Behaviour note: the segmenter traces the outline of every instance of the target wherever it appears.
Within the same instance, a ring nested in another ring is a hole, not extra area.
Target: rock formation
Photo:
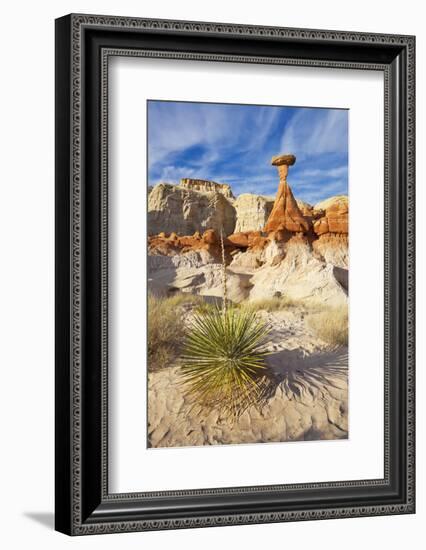
[[[205,251],[209,256],[210,260],[220,263],[222,262],[222,252],[220,236],[213,230],[207,230],[202,234],[196,232],[191,236],[179,236],[175,233],[167,234],[163,232],[157,235],[148,236],[148,254],[152,256],[170,256],[183,255],[193,252]],[[255,240],[261,232],[253,232],[252,234],[240,233],[234,234],[229,237],[224,237],[225,258],[228,263],[231,263],[232,255],[241,250],[246,251],[248,247],[254,247]]]
[[[235,228],[235,232],[257,231],[263,229],[273,208],[274,200],[273,198],[247,193],[239,195],[234,204],[236,211],[236,215],[237,219]]]
[[[215,191],[201,192],[186,187],[161,183],[156,185],[150,193],[148,199],[148,231],[150,235],[157,234],[163,232],[170,233],[174,232],[180,235],[193,235],[196,231],[203,232],[208,229],[212,229],[218,232],[222,229],[228,235],[234,232],[236,217],[235,209],[223,193]]]
[[[337,306],[347,303],[347,290],[341,282],[345,276],[346,268],[336,272],[333,263],[327,263],[322,257],[316,257],[307,239],[302,236],[294,236],[283,245],[273,242],[263,250],[263,260],[259,268],[254,271],[250,281],[253,286],[250,295],[250,300],[255,300],[277,296],[287,297],[297,301],[326,304],[332,306]]]
[[[286,170],[290,164],[284,164],[294,157],[290,155],[274,158],[274,163],[278,166],[281,178],[276,199],[266,196],[251,194],[242,194],[235,198],[229,185],[205,180],[185,178],[177,185],[162,183],[148,187],[148,229],[150,234],[157,234],[163,231],[167,233],[175,232],[179,235],[191,235],[196,231],[202,233],[209,228],[219,231],[222,224],[226,235],[264,230],[268,233],[275,232],[278,239],[281,231],[306,233],[315,222],[326,217],[325,209],[330,208],[330,220],[324,219],[316,225],[318,235],[330,232],[344,232],[345,228],[344,206],[346,197],[336,197],[339,207],[329,201],[320,203],[314,207],[303,201],[295,199],[286,180]],[[283,164],[279,165],[280,160],[284,159]],[[331,221],[331,228],[327,225]]]
[[[317,211],[325,211],[325,215],[324,215],[314,222],[313,227],[314,232],[318,235],[323,235],[327,233],[348,234],[348,219],[349,213],[347,196],[337,196],[317,204],[314,209]]]
[[[214,298],[223,298],[223,269],[219,258],[211,254],[211,250],[201,248],[197,250],[190,250],[185,253],[175,253],[171,255],[153,254],[148,254],[148,287],[150,292],[158,296],[169,296],[176,292],[186,292]],[[251,273],[239,273],[227,269],[227,296],[233,302],[238,303],[248,298],[252,286],[250,282]]]
[[[312,245],[313,250],[316,255],[325,262],[344,269],[348,269],[349,263],[349,249],[348,235],[344,234],[326,233],[313,240]]]
[[[285,230],[293,232],[301,232],[305,233],[309,231],[310,226],[309,222],[305,219],[297,204],[290,187],[287,182],[287,177],[289,166],[293,166],[297,158],[291,154],[278,156],[272,158],[272,165],[277,166],[279,174],[279,185],[273,208],[265,226],[265,232]]]
[[[300,211],[304,217],[312,217],[314,213],[314,207],[308,203],[305,202],[299,199],[296,199],[297,206],[298,206]]]
[[[276,241],[273,236],[264,237],[258,231],[251,234],[243,233],[232,235],[225,240],[227,271],[229,282],[228,295],[230,300],[238,303],[243,300],[256,300],[278,296],[315,303],[320,302],[334,306],[346,303],[347,297],[347,242],[343,242],[344,235],[335,235],[320,237],[312,245],[306,237],[300,234],[293,236],[285,242]],[[221,277],[221,247],[217,235],[211,231],[207,231],[202,235],[197,234],[190,237],[179,237],[174,234],[149,237],[148,273],[150,290],[160,294],[168,294],[177,290],[214,297],[221,297],[223,291]],[[336,239],[332,247],[326,239]]]
[[[229,299],[236,302],[283,296],[304,301],[320,302],[337,305],[346,303],[348,290],[348,198],[344,196],[332,197],[313,206],[295,198],[287,181],[288,169],[297,161],[291,154],[274,157],[271,163],[279,169],[279,185],[275,199],[251,194],[244,194],[235,199],[229,185],[197,179],[182,179],[180,185],[158,184],[150,191],[148,199],[148,253],[149,286],[151,290],[168,293],[176,290],[220,298],[222,291],[221,280],[222,260],[220,234],[224,234],[225,257],[229,281]]]
[[[182,178],[180,181],[180,187],[182,187],[190,190],[197,191],[202,193],[217,192],[221,193],[230,200],[235,198],[232,192],[230,185],[207,180],[186,178]]]
[[[336,204],[337,203],[348,206],[349,203],[347,195],[337,195],[328,198],[314,205],[314,207],[313,207],[315,211],[321,211],[321,210],[325,212],[328,208]]]

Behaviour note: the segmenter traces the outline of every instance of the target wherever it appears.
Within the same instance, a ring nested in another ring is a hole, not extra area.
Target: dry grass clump
[[[307,318],[307,323],[322,340],[333,346],[337,346],[348,345],[348,310],[347,306],[330,308],[330,307],[320,312],[310,314]]]
[[[178,292],[166,298],[162,298],[162,300],[167,302],[168,306],[173,307],[179,307],[183,305],[195,305],[202,304],[204,301],[202,297],[198,295],[191,294],[191,293]]]
[[[245,308],[255,311],[265,310],[269,312],[279,311],[284,309],[302,306],[303,304],[301,301],[283,296],[285,297],[279,297],[267,298],[255,300],[244,305]]]
[[[200,297],[189,294],[180,293],[169,297],[156,297],[152,295],[148,295],[148,370],[152,371],[169,366],[173,363],[179,354],[180,349],[185,333],[185,326],[182,320],[182,306],[189,304],[199,304],[202,300]]]

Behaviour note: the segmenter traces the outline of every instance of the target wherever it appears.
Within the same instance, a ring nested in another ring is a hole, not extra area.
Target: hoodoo
[[[279,185],[273,208],[264,229],[267,232],[286,230],[293,232],[301,232],[305,233],[309,231],[310,225],[308,221],[303,215],[298,206],[287,180],[289,166],[295,165],[296,157],[290,153],[284,155],[276,156],[272,158],[271,164],[277,166],[279,174]]]

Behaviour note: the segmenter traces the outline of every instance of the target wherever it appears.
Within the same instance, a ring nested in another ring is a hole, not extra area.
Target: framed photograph
[[[73,535],[414,513],[414,299],[415,37],[409,36],[72,14],[56,20],[56,530]]]

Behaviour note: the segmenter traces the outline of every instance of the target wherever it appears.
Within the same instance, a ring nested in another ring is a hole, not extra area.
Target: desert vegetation
[[[185,333],[185,326],[182,320],[182,311],[184,306],[193,306],[202,303],[202,299],[195,295],[187,293],[177,293],[169,297],[159,297],[149,293],[148,300],[148,369],[152,371],[169,366],[175,361],[179,354],[182,343]]]
[[[341,306],[339,307],[323,307],[321,311],[313,312],[309,314],[307,319],[308,325],[322,340],[332,346],[348,346],[348,310],[347,306]]]
[[[295,299],[285,296],[279,296],[281,297],[276,297],[260,299],[241,304],[240,308],[243,307],[249,309],[253,311],[259,311],[264,310],[270,312],[284,310],[288,308],[304,307],[303,301]]]
[[[265,348],[266,338],[269,331],[268,325],[257,317],[255,311],[230,307],[215,307],[193,315],[190,322],[181,356],[181,372],[185,393],[196,407],[220,410],[226,416],[237,418],[250,406],[258,403],[262,377],[266,368],[265,358],[269,351]]]

